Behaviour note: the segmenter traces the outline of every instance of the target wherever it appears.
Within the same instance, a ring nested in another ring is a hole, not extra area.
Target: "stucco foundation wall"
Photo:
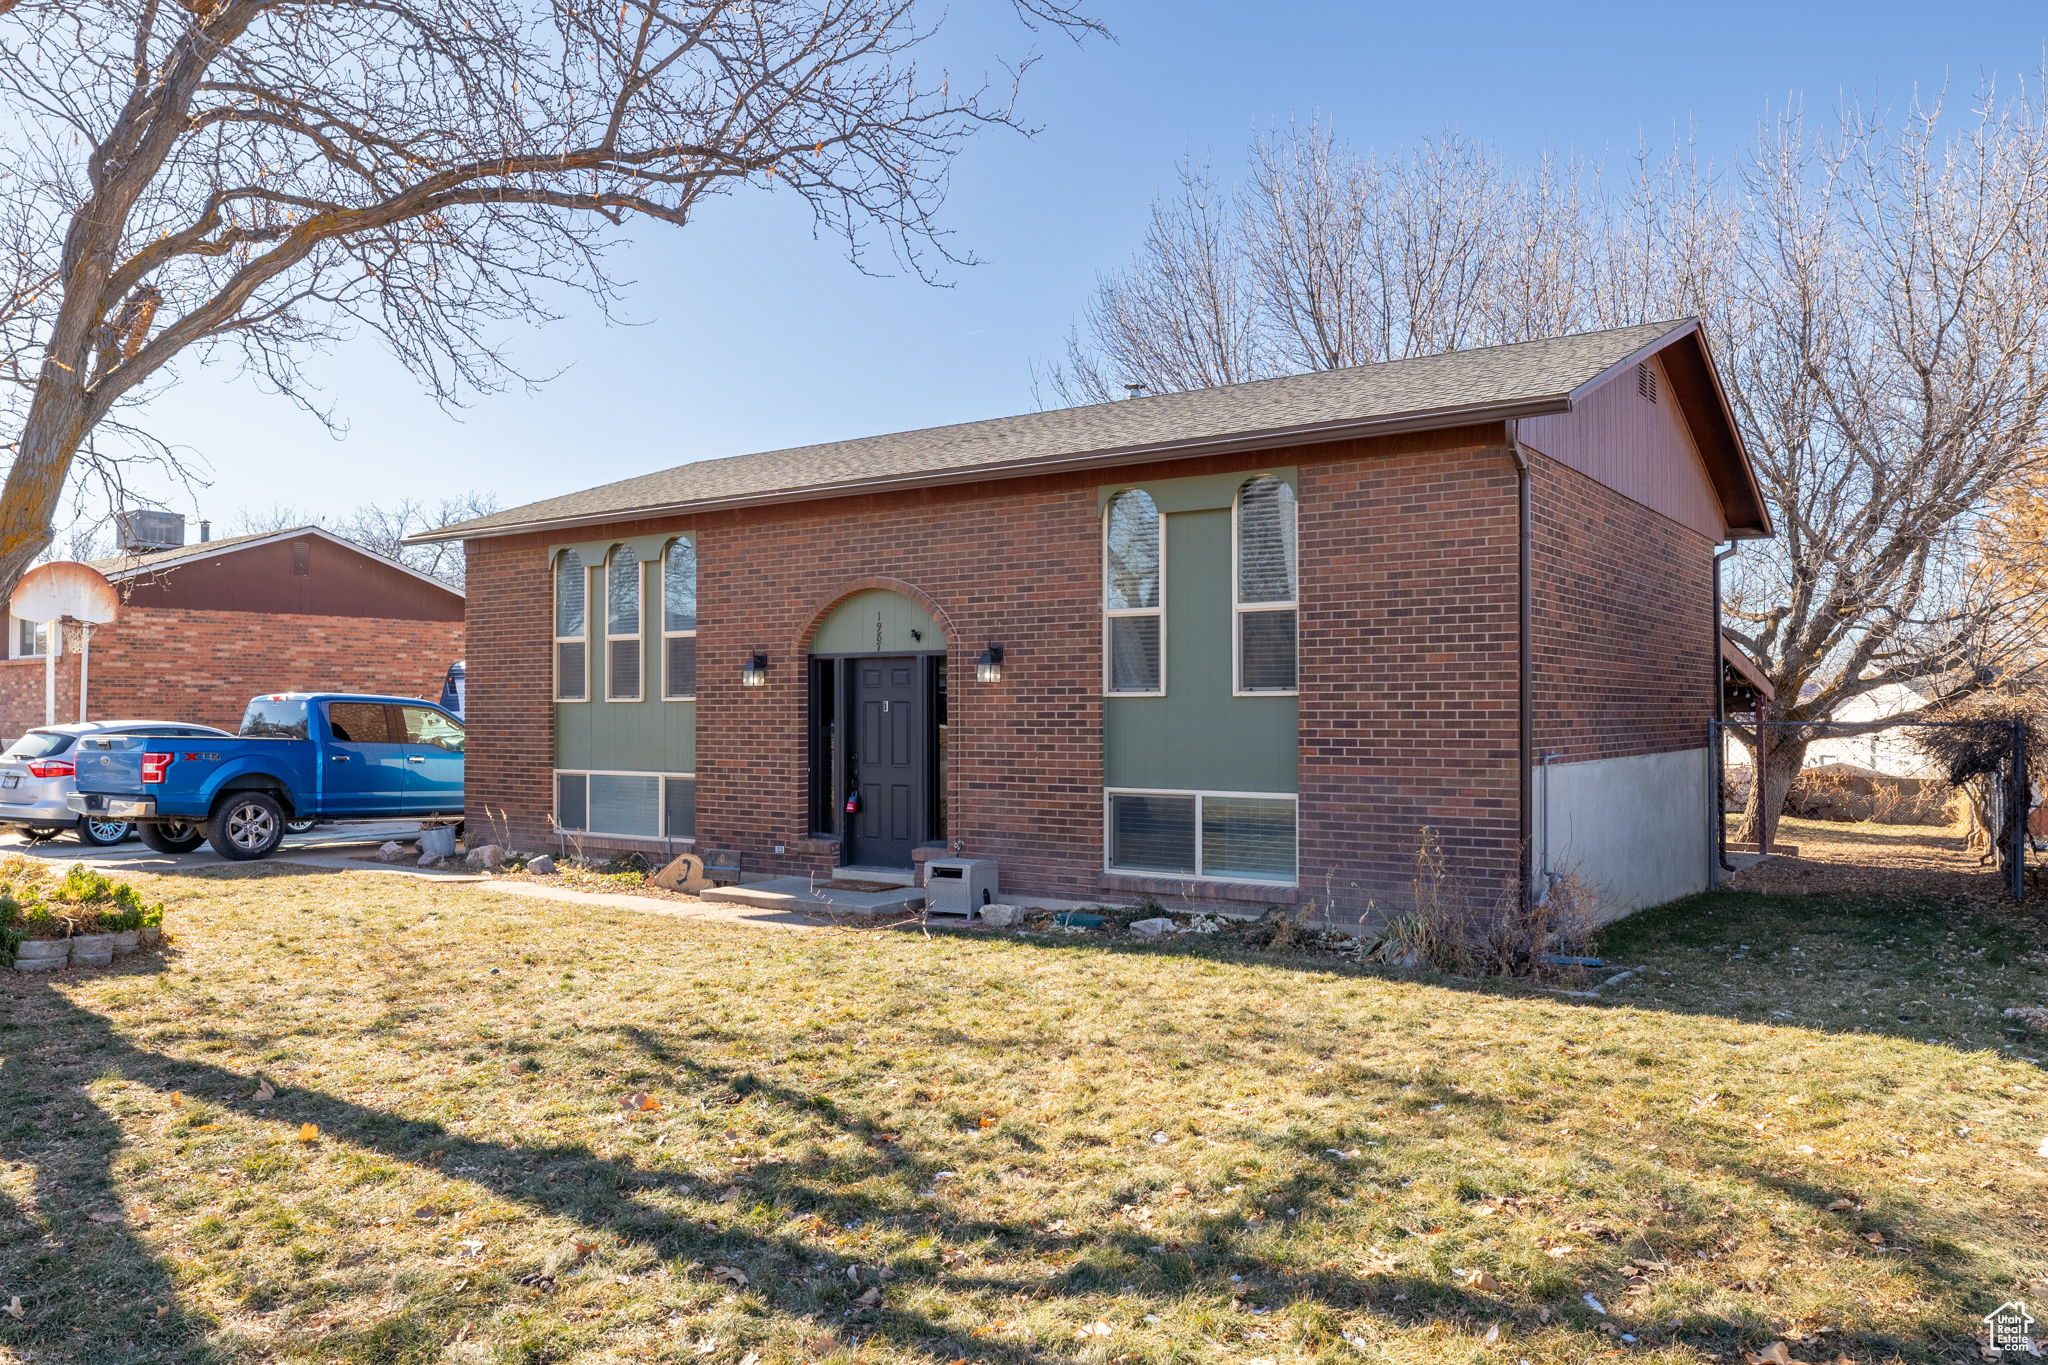
[[[1708,749],[1703,748],[1566,763],[1535,772],[1534,856],[1541,871],[1545,857],[1551,873],[1576,875],[1595,893],[1603,921],[1706,889],[1709,811],[1707,791]]]

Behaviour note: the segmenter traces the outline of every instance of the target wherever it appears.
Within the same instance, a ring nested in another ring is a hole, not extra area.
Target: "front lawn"
[[[1519,987],[1394,977],[1175,942],[1165,947],[866,930],[772,931],[533,902],[480,888],[266,866],[137,883],[170,904],[171,953],[122,972],[0,981],[0,1353],[29,1361],[706,1361],[1134,1362],[1740,1360],[1749,1352],[1828,1362],[1973,1359],[1976,1318],[2010,1297],[2048,1301],[2048,1069],[2048,1039],[2007,1046],[2001,1008],[2048,999],[2048,959],[2024,922],[1922,905],[1705,897],[1623,925],[1603,950],[1644,971],[1590,1001]]]

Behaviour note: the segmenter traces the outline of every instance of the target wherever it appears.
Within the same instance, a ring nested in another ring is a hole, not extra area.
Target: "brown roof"
[[[1768,534],[1769,521],[1694,319],[1588,333],[691,463],[499,512],[410,538],[419,541],[475,538],[622,520],[644,515],[830,496],[836,493],[981,480],[1056,468],[1106,466],[1148,458],[1278,446],[1568,411],[1576,398],[1619,368],[1684,340],[1703,362],[1704,382],[1691,385],[1690,419],[1721,427],[1700,442],[1710,461],[1736,466],[1711,471],[1737,533]]]

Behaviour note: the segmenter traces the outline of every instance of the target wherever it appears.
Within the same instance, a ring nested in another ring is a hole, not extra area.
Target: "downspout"
[[[1534,743],[1532,513],[1531,468],[1526,452],[1519,439],[1518,419],[1510,418],[1504,424],[1517,472],[1518,514],[1518,740],[1518,843],[1520,864],[1521,900],[1527,906],[1535,896],[1530,870],[1533,838],[1533,779],[1532,756]]]
[[[1720,872],[1738,870],[1726,860],[1724,766],[1726,703],[1722,649],[1722,563],[1739,551],[1739,545],[1731,542],[1726,549],[1716,552],[1712,560],[1713,608],[1711,626],[1711,659],[1715,720],[1710,747],[1709,767],[1712,846],[1709,853],[1709,889],[1718,888]],[[1756,780],[1761,780],[1762,764],[1756,765]],[[1762,703],[1759,699],[1757,718],[1762,720]]]

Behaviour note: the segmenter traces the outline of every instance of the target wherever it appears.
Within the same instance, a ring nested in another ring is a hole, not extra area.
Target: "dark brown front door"
[[[911,851],[926,823],[924,705],[921,673],[915,656],[854,659],[854,734],[849,763],[859,804],[848,824],[851,845],[846,861],[861,866],[908,868],[912,865]]]

